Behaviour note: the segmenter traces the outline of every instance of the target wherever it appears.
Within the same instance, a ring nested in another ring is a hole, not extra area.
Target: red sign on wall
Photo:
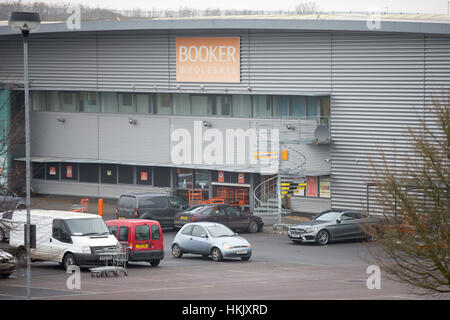
[[[68,165],[66,167],[66,177],[68,178],[72,178],[73,176],[72,170],[72,166]]]
[[[218,182],[224,182],[224,171],[219,171],[218,174]]]
[[[306,180],[307,181],[306,196],[316,197],[318,196],[317,191],[318,190],[317,185],[317,177],[307,177]]]
[[[245,183],[245,174],[243,173],[238,173],[238,183],[243,184]]]
[[[148,172],[146,171],[141,171],[141,181],[148,181]]]
[[[50,166],[49,169],[49,174],[52,175],[56,175],[56,167],[54,166]]]

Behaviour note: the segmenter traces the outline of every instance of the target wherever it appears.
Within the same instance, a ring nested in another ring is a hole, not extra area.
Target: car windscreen
[[[77,236],[104,235],[109,234],[109,230],[104,222],[101,218],[82,218],[78,219],[68,219],[64,221],[69,229],[71,235]]]
[[[342,212],[336,211],[329,211],[331,212],[327,212],[315,218],[315,220],[326,221],[330,221],[328,222],[334,221],[337,219]]]
[[[233,231],[226,227],[222,225],[214,225],[206,227],[211,236],[215,238],[218,237],[226,237],[235,236],[235,234]]]

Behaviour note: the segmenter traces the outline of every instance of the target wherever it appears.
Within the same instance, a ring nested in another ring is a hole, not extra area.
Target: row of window
[[[250,118],[290,117],[300,118],[307,117],[328,117],[330,113],[330,97],[304,96],[245,95],[231,95],[175,93],[136,94],[132,93],[100,92],[77,92],[55,91],[32,91],[32,111],[39,111],[106,113],[143,114],[206,116],[204,115],[229,117]]]
[[[33,179],[62,180],[95,183],[120,184],[132,184],[153,186],[162,187],[170,187],[170,168],[162,167],[135,166],[127,165],[105,164],[80,163],[47,163],[33,163]]]
[[[59,163],[55,162],[43,163],[39,163],[33,162],[33,179],[60,180],[96,183],[116,184],[143,185],[162,187],[171,187],[170,176],[170,168],[166,167],[135,166],[129,165],[103,164],[81,163]],[[175,176],[175,185],[177,189],[182,190],[201,189],[205,191],[205,195],[207,195],[211,181],[238,184],[250,184],[250,175],[241,173],[177,168]],[[330,198],[330,193],[331,181],[330,176],[308,176],[306,179],[307,185],[305,189],[298,190],[293,196]],[[183,198],[187,198],[186,194]]]

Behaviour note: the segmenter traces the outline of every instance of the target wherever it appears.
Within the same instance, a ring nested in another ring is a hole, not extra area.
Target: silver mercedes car
[[[303,222],[297,225],[290,227],[288,231],[288,235],[289,239],[295,242],[315,242],[322,245],[326,245],[333,240],[364,239],[371,239],[364,231],[364,225],[380,222],[380,218],[372,215],[367,216],[358,211],[346,210],[328,210],[323,212],[309,221]]]
[[[251,244],[245,239],[239,236],[230,229],[222,224],[210,222],[199,222],[197,223],[191,223],[187,224],[181,228],[175,237],[172,244],[172,255],[176,258],[181,258],[183,254],[187,253],[203,255],[205,257],[211,256],[214,261],[221,261],[225,258],[240,258],[245,261],[250,259],[252,252]]]

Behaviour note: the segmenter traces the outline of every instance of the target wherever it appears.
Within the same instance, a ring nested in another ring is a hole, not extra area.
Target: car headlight
[[[91,253],[91,250],[89,246],[82,246],[81,248],[83,253]]]
[[[316,227],[312,228],[306,229],[306,233],[309,233],[317,231],[318,229],[319,228]]]
[[[227,243],[224,243],[223,246],[224,249],[228,249],[229,250],[233,248],[232,246]]]

